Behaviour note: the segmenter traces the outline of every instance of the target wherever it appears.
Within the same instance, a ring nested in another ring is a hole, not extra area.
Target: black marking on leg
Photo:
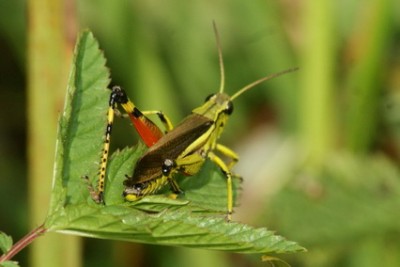
[[[167,124],[168,123],[166,119],[164,114],[160,111],[158,111],[157,114],[159,118],[162,123]]]
[[[142,112],[138,109],[135,107],[134,108],[132,112],[132,115],[136,117],[137,118],[144,116]]]
[[[106,136],[111,134],[112,129],[112,125],[113,126],[111,122],[107,124],[106,131]]]
[[[221,167],[220,169],[224,176],[228,177],[230,174],[231,173],[224,171]]]

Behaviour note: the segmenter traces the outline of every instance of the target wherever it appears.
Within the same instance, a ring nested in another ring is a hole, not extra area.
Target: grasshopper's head
[[[288,69],[277,73],[275,73],[257,80],[238,90],[234,95],[230,96],[223,92],[224,86],[224,81],[223,66],[221,69],[221,74],[222,78],[219,92],[211,95],[207,96],[204,104],[199,107],[192,110],[192,112],[206,117],[215,122],[218,126],[224,125],[227,119],[232,113],[234,108],[233,104],[233,100],[239,96],[243,93],[249,90],[259,84],[263,82],[278,76],[297,70],[297,68]]]
[[[220,93],[212,94],[206,97],[204,104],[199,107],[192,110],[192,114],[197,114],[204,117],[213,122],[213,126],[215,130],[213,132],[210,144],[214,144],[222,132],[227,121],[229,116],[233,113],[233,104],[230,96],[222,92],[218,92]]]
[[[233,104],[231,100],[231,97],[224,93],[215,93],[217,94],[212,94],[206,97],[204,104],[199,107],[194,109],[192,112],[206,117],[210,119],[211,120],[215,121],[220,117],[227,117],[232,114],[233,110]]]

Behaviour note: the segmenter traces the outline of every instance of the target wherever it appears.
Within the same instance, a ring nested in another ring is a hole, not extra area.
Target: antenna
[[[231,95],[231,100],[235,99],[236,98],[243,93],[249,90],[259,84],[263,82],[274,78],[291,72],[297,71],[300,68],[296,67],[294,68],[289,69],[279,72],[278,72],[262,78],[251,83],[244,87],[240,89],[232,96]]]
[[[213,21],[213,27],[216,39],[217,46],[218,52],[219,61],[220,71],[220,76],[221,80],[220,81],[220,85],[219,92],[222,93],[224,89],[225,83],[225,79],[224,64],[223,59],[221,46],[220,39],[216,24],[214,20]]]

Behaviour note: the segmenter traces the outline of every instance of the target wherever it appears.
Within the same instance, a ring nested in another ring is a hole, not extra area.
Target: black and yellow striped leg
[[[109,102],[109,106],[107,114],[107,124],[105,132],[105,137],[103,145],[102,155],[101,157],[99,171],[98,176],[97,187],[95,190],[90,184],[89,187],[90,194],[93,200],[97,203],[104,203],[104,198],[105,178],[108,160],[112,129],[113,125],[114,117],[115,112],[114,111],[117,105],[116,97],[111,94]]]

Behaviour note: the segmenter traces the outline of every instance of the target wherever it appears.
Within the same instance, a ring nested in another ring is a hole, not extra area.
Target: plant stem
[[[346,135],[347,145],[352,151],[360,154],[368,152],[373,146],[379,131],[380,101],[382,101],[382,89],[386,87],[382,82],[383,75],[386,73],[384,61],[388,58],[389,45],[389,41],[392,35],[390,24],[391,9],[389,0],[373,2],[364,8],[367,10],[361,13],[362,20],[360,21],[362,32],[357,27],[350,46],[355,47],[353,53],[353,64],[347,87],[349,94],[350,103],[347,115]]]
[[[26,235],[16,243],[15,243],[9,251],[1,256],[0,259],[0,263],[9,260],[32,242],[38,237],[43,234],[47,231],[43,224],[36,228]]]
[[[71,53],[74,41],[70,36],[75,36],[74,30],[67,35],[67,27],[72,27],[76,18],[73,14],[74,1],[34,0],[28,0],[27,5],[28,24],[27,41],[27,115],[28,129],[27,140],[28,146],[27,150],[28,160],[28,186],[30,217],[29,221],[33,223],[42,222],[46,215],[51,192],[50,188],[53,173],[54,157],[58,112],[62,107],[64,93],[67,86],[68,70],[71,60]],[[77,237],[54,235],[48,234],[30,247],[30,266],[50,267],[55,266],[61,267],[66,266],[80,266],[80,242]]]
[[[300,132],[302,146],[307,150],[309,161],[311,165],[318,165],[324,161],[324,157],[333,149],[335,136],[336,122],[333,115],[333,74],[335,66],[335,62],[334,57],[336,48],[334,43],[333,18],[333,4],[329,1],[306,1],[304,7],[304,15],[305,43],[303,49],[303,61],[300,67],[301,82],[300,113]]]

